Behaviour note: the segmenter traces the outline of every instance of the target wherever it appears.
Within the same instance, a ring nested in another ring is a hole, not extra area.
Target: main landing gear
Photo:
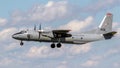
[[[53,42],[51,45],[51,48],[56,48],[54,47],[61,48],[62,44],[61,46],[61,43],[56,44],[56,46]]]
[[[20,44],[22,46],[25,44],[21,41]]]

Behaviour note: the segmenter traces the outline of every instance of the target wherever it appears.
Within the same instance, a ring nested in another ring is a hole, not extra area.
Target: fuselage
[[[84,44],[90,42],[104,39],[103,35],[101,34],[82,34],[72,35],[71,37],[67,37],[59,38],[60,39],[56,38],[52,38],[53,36],[53,35],[52,31],[49,31],[43,32],[40,34],[40,38],[39,35],[39,33],[38,32],[33,30],[28,30],[30,31],[22,31],[14,34],[12,37],[18,40],[27,41],[31,41],[46,42],[58,42],[60,40],[61,43],[78,44]]]

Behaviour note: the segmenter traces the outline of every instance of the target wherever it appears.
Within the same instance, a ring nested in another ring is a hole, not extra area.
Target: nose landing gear
[[[25,44],[21,41],[20,44],[22,46]]]

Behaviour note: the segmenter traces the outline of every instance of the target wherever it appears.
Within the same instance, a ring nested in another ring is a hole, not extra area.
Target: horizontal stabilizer
[[[112,31],[114,32],[111,32],[104,34],[103,35],[105,39],[110,39],[118,32]]]

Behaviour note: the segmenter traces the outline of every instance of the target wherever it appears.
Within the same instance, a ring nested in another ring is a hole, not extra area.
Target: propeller
[[[39,38],[38,36],[39,40],[41,36],[40,35],[41,35],[43,31],[40,23],[39,27],[39,31],[38,29],[39,34]]]
[[[43,31],[40,23],[39,27],[39,31],[38,29],[39,36],[38,38],[39,40],[41,36],[40,36]],[[36,30],[36,25],[34,25],[34,30]]]
[[[36,30],[36,25],[34,25],[34,30]]]
[[[39,26],[39,30],[41,30],[41,23]]]
[[[41,23],[39,26],[40,33],[39,31],[39,38],[40,40],[41,30]]]

